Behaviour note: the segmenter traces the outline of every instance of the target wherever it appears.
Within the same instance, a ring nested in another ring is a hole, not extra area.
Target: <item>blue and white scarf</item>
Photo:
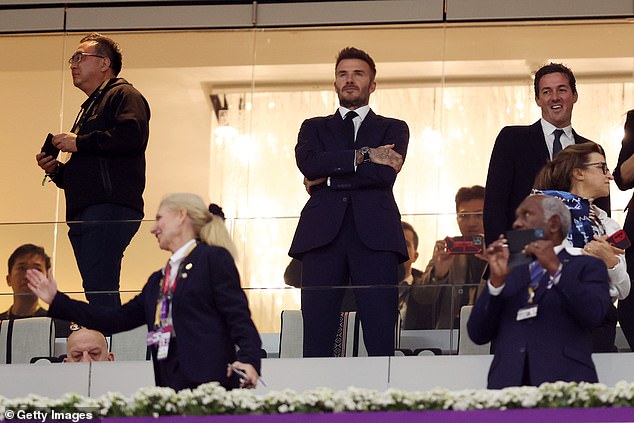
[[[534,189],[533,194],[542,194],[552,196],[561,199],[563,203],[567,206],[571,214],[571,227],[567,237],[574,247],[583,248],[586,244],[594,239],[595,230],[593,222],[594,214],[591,209],[589,200],[569,192],[556,190],[540,190]]]

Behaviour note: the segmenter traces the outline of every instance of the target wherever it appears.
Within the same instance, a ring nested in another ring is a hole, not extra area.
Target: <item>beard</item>
[[[347,97],[343,89],[337,92],[340,106],[344,107],[348,109],[356,109],[363,106],[367,105],[369,102],[369,93],[367,90],[361,89],[352,95]]]
[[[367,98],[366,100],[364,100],[360,99],[362,98],[350,99],[346,99],[342,97],[339,97],[339,101],[341,106],[350,110],[359,108],[368,104]]]

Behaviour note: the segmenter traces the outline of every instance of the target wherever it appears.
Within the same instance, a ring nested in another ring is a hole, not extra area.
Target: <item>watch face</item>
[[[369,162],[370,160],[370,153],[369,155],[370,150],[369,147],[363,147],[362,146],[361,151],[363,155],[363,162]]]

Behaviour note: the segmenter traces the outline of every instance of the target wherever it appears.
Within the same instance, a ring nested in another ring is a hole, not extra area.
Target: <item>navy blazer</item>
[[[261,340],[251,318],[246,296],[240,286],[239,276],[232,257],[224,248],[199,243],[193,251],[183,261],[172,303],[172,314],[177,346],[178,372],[172,375],[164,384],[173,388],[193,387],[206,382],[217,381],[226,387],[236,387],[236,380],[226,378],[227,364],[237,360],[251,364],[260,372]],[[161,270],[152,274],[140,293],[130,301],[118,308],[106,308],[71,299],[59,291],[49,309],[49,315],[58,316],[107,333],[121,332],[146,324],[149,330],[153,330],[156,306],[163,274]],[[152,350],[155,373],[157,375],[156,346]]]
[[[289,253],[292,257],[300,259],[303,253],[330,243],[339,232],[347,207],[351,205],[357,231],[363,243],[373,250],[396,252],[400,257],[400,262],[406,261],[408,256],[400,220],[400,214],[393,195],[392,190],[397,174],[391,167],[372,163],[364,163],[358,166],[355,173],[355,150],[349,148],[345,139],[344,124],[340,114],[336,113],[329,116],[312,118],[304,121],[300,129],[295,150],[297,166],[304,176],[310,180],[326,177],[330,177],[330,187],[326,183],[313,187],[311,196],[303,209]],[[377,115],[370,110],[358,130],[355,145],[356,149],[366,146],[375,148],[382,145],[395,144],[394,148],[405,160],[409,138],[409,129],[404,121]]]
[[[497,136],[490,159],[487,178],[483,215],[486,243],[489,244],[497,239],[499,235],[512,228],[515,217],[515,211],[524,198],[529,195],[534,184],[535,177],[550,158],[540,120],[529,126],[508,126],[503,128]],[[596,201],[595,203],[610,215],[609,197]],[[580,136],[573,130],[575,144],[590,141]]]
[[[470,338],[477,344],[492,342],[494,355],[488,375],[488,389],[496,389],[521,385],[527,359],[531,384],[537,386],[544,382],[567,381],[598,382],[597,374],[591,358],[592,348],[592,330],[602,322],[611,303],[607,270],[602,261],[590,256],[573,256],[564,250],[558,255],[564,267],[559,282],[547,290],[543,285],[537,290],[534,302],[538,304],[537,317],[520,321],[516,320],[518,310],[527,304],[529,277],[528,265],[515,267],[505,281],[505,285],[500,295],[491,296],[487,287],[473,307],[467,326]]]

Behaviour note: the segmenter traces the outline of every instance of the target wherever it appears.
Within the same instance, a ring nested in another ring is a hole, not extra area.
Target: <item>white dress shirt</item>
[[[562,146],[562,150],[567,147],[571,145],[575,144],[575,141],[571,125],[563,128],[558,128],[542,118],[540,120],[545,140],[549,152],[549,156],[552,160],[553,154],[553,144],[555,137],[553,132],[557,129],[561,129],[565,132],[561,136],[560,141]]]

